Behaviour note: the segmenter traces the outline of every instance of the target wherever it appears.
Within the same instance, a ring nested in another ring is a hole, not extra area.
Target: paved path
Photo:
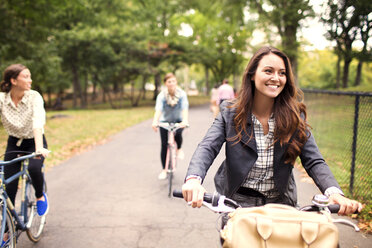
[[[51,206],[44,235],[41,241],[35,245],[28,241],[24,233],[20,239],[19,247],[57,248],[62,247],[81,248],[110,247],[147,248],[219,247],[218,234],[215,227],[217,215],[204,208],[196,209],[187,206],[183,200],[167,197],[167,181],[159,181],[157,177],[160,170],[160,139],[158,133],[154,133],[150,127],[151,119],[125,130],[115,136],[107,143],[70,159],[62,164],[51,169],[47,173],[48,189]],[[180,162],[174,180],[176,188],[180,188],[192,153],[212,122],[212,115],[206,106],[190,109],[190,129],[184,131],[184,143],[185,159]],[[356,234],[349,228],[341,228],[341,247],[370,247],[372,237],[360,234]],[[304,183],[299,181],[299,193],[301,204],[307,203],[316,190],[312,184]],[[220,154],[208,174],[205,185],[209,191],[214,191],[213,176],[224,156]]]

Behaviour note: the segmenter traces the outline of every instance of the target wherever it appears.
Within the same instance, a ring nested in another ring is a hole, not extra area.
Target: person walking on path
[[[320,153],[306,120],[306,107],[300,100],[304,94],[296,87],[289,59],[285,54],[276,48],[266,46],[259,49],[253,56],[248,64],[243,77],[242,87],[236,100],[223,102],[219,114],[192,156],[182,190],[184,198],[187,202],[191,202],[192,207],[201,207],[205,190],[202,184],[207,172],[225,142],[226,157],[215,176],[215,185],[218,192],[236,201],[244,207],[259,206],[269,203],[278,203],[297,206],[297,193],[293,173],[293,165],[299,155],[302,164],[321,192],[328,196],[331,203],[340,204],[339,215],[349,214],[362,210],[362,204],[356,201],[345,197],[328,166]]]
[[[177,80],[174,74],[169,73],[164,76],[165,89],[158,94],[156,101],[155,110],[154,119],[153,117],[152,127],[155,132],[157,132],[159,122],[180,123],[181,126],[186,127],[188,124],[188,110],[189,106],[188,99],[186,94],[181,88],[177,87]],[[158,176],[159,180],[166,179],[167,173],[165,170],[165,166],[167,150],[168,135],[168,131],[164,128],[160,128],[161,146],[161,154],[162,170]],[[177,157],[182,159],[184,155],[181,149],[182,145],[182,134],[183,128],[181,128],[176,131],[175,140],[177,144]]]
[[[228,84],[228,80],[226,79],[224,79],[221,85],[218,89],[218,101],[217,101],[220,106],[222,102],[226,100],[230,100],[235,98],[234,89]]]
[[[43,191],[44,179],[42,169],[44,158],[48,156],[47,143],[44,134],[44,128],[46,117],[43,100],[41,96],[37,91],[31,90],[31,86],[32,82],[30,70],[22,64],[13,64],[6,68],[3,74],[3,80],[0,85],[1,89],[0,96],[0,114],[3,125],[9,136],[8,139],[4,161],[8,161],[17,157],[17,155],[23,151],[28,152],[35,152],[41,154],[41,156],[29,160],[29,171],[35,191],[37,202],[37,211],[40,216],[48,212],[49,206],[47,196]],[[14,204],[18,186],[18,179],[6,185],[6,191],[13,204]],[[12,166],[6,166],[4,169],[6,179],[17,173],[20,169],[21,164],[17,163]]]

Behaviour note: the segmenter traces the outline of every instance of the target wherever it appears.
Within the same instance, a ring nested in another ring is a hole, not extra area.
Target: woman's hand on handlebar
[[[154,121],[152,123],[152,128],[156,133],[158,130],[158,124],[159,126],[158,122]]]
[[[340,209],[338,213],[338,215],[345,215],[352,214],[357,212],[361,212],[362,208],[363,210],[363,205],[357,201],[353,200],[352,200],[341,195],[336,193],[337,194],[332,194],[329,198],[331,204],[338,204],[340,205]]]
[[[44,148],[39,148],[41,149],[37,149],[35,152],[35,153],[44,157],[45,158],[47,157],[50,152],[48,149]]]
[[[183,121],[179,123],[179,126],[183,128],[190,126],[189,125],[187,121]]]
[[[195,178],[191,178],[186,181],[182,187],[182,193],[185,200],[186,201],[194,208],[196,207],[200,208],[202,205],[203,201],[203,197],[206,191],[202,185],[201,184],[200,180]]]

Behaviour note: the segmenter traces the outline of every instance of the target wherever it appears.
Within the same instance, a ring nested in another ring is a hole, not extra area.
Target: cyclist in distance
[[[219,106],[223,101],[233,99],[235,98],[235,95],[233,87],[228,84],[228,80],[226,79],[224,79],[218,89],[218,99],[217,101]]]
[[[194,153],[190,162],[182,192],[185,200],[191,203],[192,207],[201,207],[205,190],[202,183],[209,168],[225,142],[226,157],[214,178],[216,191],[231,198],[244,207],[259,206],[269,203],[278,203],[293,206],[297,206],[297,196],[296,187],[292,170],[297,157],[299,156],[302,164],[321,192],[328,196],[331,203],[340,205],[339,215],[345,215],[362,210],[362,203],[346,198],[325,161],[320,153],[313,136],[307,123],[306,107],[302,102],[303,93],[295,84],[290,62],[287,56],[281,51],[272,47],[266,46],[259,49],[250,60],[243,75],[242,86],[236,99],[223,102],[220,107],[220,112]]]
[[[1,89],[0,96],[0,114],[3,126],[9,135],[4,160],[8,161],[17,157],[18,153],[25,152],[36,152],[41,154],[41,156],[29,160],[29,171],[35,191],[37,202],[37,213],[41,216],[48,212],[49,206],[47,196],[43,191],[44,179],[42,169],[44,159],[48,154],[47,145],[44,133],[44,128],[46,116],[43,99],[37,91],[31,90],[31,86],[32,82],[30,70],[22,64],[13,64],[6,68],[3,74],[3,78],[0,85]],[[9,197],[13,204],[14,204],[18,186],[18,179],[6,185],[6,190]],[[9,166],[5,166],[4,171],[6,179],[17,173],[20,169],[21,163]]]
[[[180,123],[181,126],[186,127],[188,124],[188,109],[189,105],[187,95],[182,89],[177,86],[177,79],[173,73],[167,73],[164,78],[164,83],[166,87],[158,95],[156,101],[154,119],[153,117],[152,127],[155,132],[157,132],[159,122]],[[161,146],[161,154],[162,170],[158,177],[160,181],[167,178],[167,173],[164,168],[165,168],[166,156],[167,151],[168,133],[166,129],[160,128]],[[175,140],[177,144],[177,156],[181,159],[183,156],[183,152],[181,149],[183,139],[182,138],[182,134],[183,128],[181,128],[176,131]]]

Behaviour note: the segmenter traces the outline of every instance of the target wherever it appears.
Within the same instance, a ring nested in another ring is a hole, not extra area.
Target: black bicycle
[[[0,230],[0,235],[1,247],[14,248],[16,245],[18,238],[23,231],[26,231],[28,238],[33,242],[38,242],[41,238],[42,233],[44,229],[46,221],[46,215],[40,216],[38,215],[37,211],[35,191],[32,185],[31,178],[28,171],[29,159],[40,155],[32,152],[31,154],[21,156],[9,161],[0,161],[0,218],[1,223]],[[14,206],[7,194],[5,189],[5,185],[15,180],[20,180],[20,195],[21,197],[20,206]],[[5,180],[4,175],[4,167],[8,166],[21,161],[21,171]],[[46,192],[46,185],[44,182],[44,192]]]

